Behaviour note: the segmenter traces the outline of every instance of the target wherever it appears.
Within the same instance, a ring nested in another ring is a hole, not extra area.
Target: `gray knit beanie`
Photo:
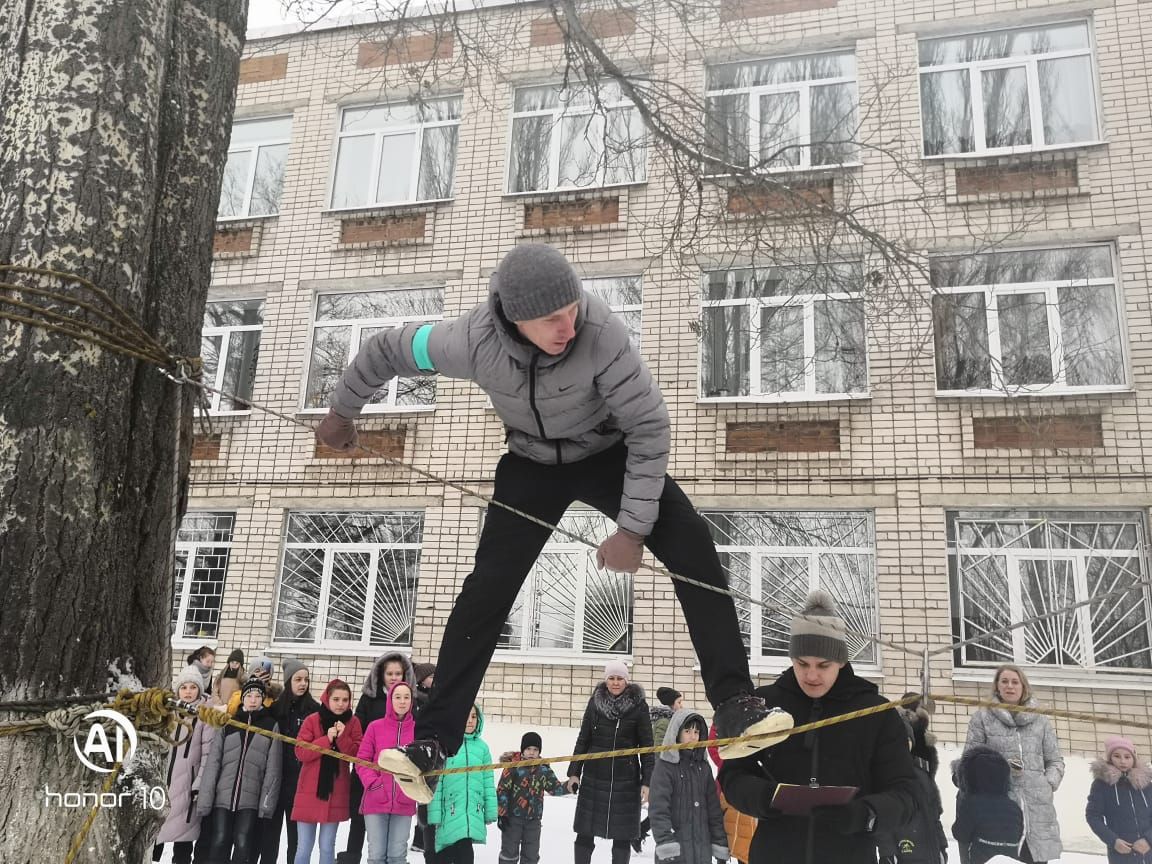
[[[282,662],[282,667],[285,687],[290,686],[293,676],[300,671],[307,671],[306,665],[302,662],[294,658],[285,658]]]
[[[810,593],[801,612],[792,619],[789,656],[793,658],[809,656],[845,663],[849,661],[846,639],[846,626],[844,621],[836,615],[835,601],[826,591],[817,590]]]
[[[494,286],[505,316],[512,322],[522,322],[546,316],[579,300],[583,292],[581,280],[563,254],[549,246],[540,244],[525,244],[516,247],[504,256],[494,275]]]

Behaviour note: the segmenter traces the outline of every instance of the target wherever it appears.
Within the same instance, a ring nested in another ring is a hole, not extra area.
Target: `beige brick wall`
[[[945,506],[1141,509],[1151,506],[1149,413],[1152,379],[1148,278],[1152,245],[1146,238],[1152,180],[1152,26],[1147,3],[1127,0],[1063,4],[1004,0],[873,3],[862,0],[782,4],[773,12],[741,20],[725,0],[725,14],[694,22],[690,40],[660,4],[639,4],[637,34],[609,40],[614,53],[691,88],[702,89],[704,62],[740,51],[766,56],[855,44],[862,103],[884,106],[862,116],[862,139],[872,143],[860,168],[836,176],[837,190],[873,200],[930,197],[921,207],[888,204],[865,217],[878,230],[907,238],[923,249],[964,248],[975,235],[1042,244],[1115,239],[1121,268],[1132,391],[1105,395],[1019,399],[937,398],[935,390],[928,303],[914,304],[873,322],[869,343],[870,399],[849,402],[721,405],[697,403],[699,265],[687,259],[721,255],[753,237],[761,250],[796,241],[794,225],[715,220],[688,256],[667,247],[670,181],[665,158],[652,154],[647,184],[619,189],[620,222],[608,228],[546,237],[587,272],[644,272],[643,351],[670,406],[673,424],[672,472],[701,506],[874,510],[881,629],[884,637],[915,646],[952,640],[944,521]],[[512,82],[544,77],[562,57],[559,45],[532,45],[533,15],[497,9],[464,20],[465,28],[507,37],[501,75],[481,75],[465,85],[453,202],[409,210],[431,213],[423,243],[341,247],[339,218],[325,209],[340,105],[407,95],[398,67],[361,68],[358,46],[381,37],[369,30],[339,29],[249,43],[251,69],[286,68],[285,76],[242,85],[237,116],[292,113],[293,128],[280,215],[261,221],[258,255],[217,258],[214,291],[251,291],[267,298],[255,399],[282,411],[299,412],[313,296],[318,287],[439,284],[445,287],[445,316],[457,314],[484,298],[488,274],[506,251],[523,238],[524,199],[502,195]],[[926,163],[918,158],[917,32],[937,35],[950,20],[961,33],[1066,14],[1093,20],[1105,145],[1068,151],[1077,163],[1078,187],[1040,199],[991,198],[969,177],[957,193],[956,161]],[[470,569],[480,510],[457,493],[377,462],[316,459],[310,432],[258,414],[217,421],[223,432],[220,459],[194,466],[190,507],[236,510],[238,519],[218,644],[255,653],[268,645],[286,512],[294,507],[420,507],[426,515],[413,655],[433,657],[456,591]],[[489,492],[491,472],[503,446],[502,428],[480,392],[465,382],[441,380],[435,410],[365,419],[366,429],[405,427],[407,457],[421,468]],[[572,665],[495,662],[480,694],[491,717],[575,724],[601,665],[577,660]],[[694,704],[705,704],[690,644],[669,584],[641,573],[635,581],[634,677],[651,689],[674,684]],[[1088,453],[975,449],[972,419],[1036,413],[1099,414],[1105,445]],[[792,453],[737,459],[723,447],[727,423],[840,421],[841,453]],[[1096,687],[1039,687],[1042,700],[1059,706],[1146,717],[1152,710],[1150,690]],[[882,689],[896,697],[918,680],[919,659],[884,650]],[[371,658],[311,656],[314,678],[362,678]],[[463,51],[458,43],[452,55],[422,68],[421,76],[450,92],[460,92]],[[984,686],[956,679],[947,655],[932,668],[935,688],[975,696]],[[1070,749],[1091,751],[1106,731],[1061,722],[1057,726]],[[966,712],[942,706],[937,724],[944,740],[962,739]],[[546,204],[574,197],[542,194],[527,201]],[[909,167],[898,172],[882,143]]]

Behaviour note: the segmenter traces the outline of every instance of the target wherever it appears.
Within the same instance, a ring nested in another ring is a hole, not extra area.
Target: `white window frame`
[[[616,109],[639,110],[631,100],[623,96],[617,101],[596,103],[595,99],[586,107],[572,107],[563,96],[570,91],[561,88],[558,81],[555,85],[560,93],[557,107],[535,110],[516,111],[515,106],[515,90],[548,86],[546,81],[536,84],[525,84],[514,88],[506,138],[509,143],[505,151],[506,161],[503,193],[506,197],[537,196],[560,192],[574,192],[642,185],[648,183],[648,139],[645,133],[644,143],[643,177],[615,183],[604,183],[606,160],[601,151],[597,172],[597,181],[584,186],[556,186],[559,175],[562,138],[558,131],[564,117],[591,116],[602,112],[607,122],[607,112]],[[516,120],[534,117],[552,117],[548,171],[549,183],[547,187],[534,190],[511,191],[512,171],[512,159],[508,149],[513,145]]]
[[[858,70],[856,75],[770,85],[761,85],[738,88],[707,89],[705,98],[747,94],[749,114],[749,139],[747,143],[750,165],[767,174],[807,171],[820,171],[861,166],[858,142],[852,142],[857,157],[847,162],[811,165],[811,90],[816,87],[844,84],[852,84],[856,110],[859,111]],[[798,135],[795,145],[800,154],[800,164],[795,166],[760,166],[761,159],[760,96],[799,93]],[[752,65],[759,62],[768,62],[816,56],[823,54],[851,55],[855,66],[855,52],[838,50],[738,61],[716,65],[708,69],[723,65]]]
[[[879,587],[876,570],[875,516],[872,510],[839,510],[819,511],[825,515],[868,516],[871,521],[873,547],[845,546],[789,546],[715,543],[718,553],[745,553],[749,556],[750,595],[756,601],[772,604],[777,603],[777,598],[763,596],[763,580],[759,578],[763,557],[793,558],[808,561],[808,584],[806,593],[822,587],[819,580],[819,562],[822,555],[835,554],[871,556],[872,566],[873,593],[876,599],[876,606],[872,611],[875,628],[874,633],[879,633]],[[788,656],[763,655],[763,606],[753,602],[750,607],[750,638],[749,659],[750,667],[758,671],[779,672],[791,666]],[[850,658],[856,670],[871,675],[881,674],[883,661],[882,646],[878,643],[872,643],[876,662],[871,662]],[[767,510],[755,510],[751,508],[702,508],[709,514],[726,510],[761,513],[766,515],[785,514],[791,511]]]
[[[272,611],[272,643],[269,650],[289,652],[306,650],[321,653],[357,653],[361,651],[378,655],[383,648],[410,649],[415,641],[415,612],[411,620],[412,643],[371,644],[372,608],[376,595],[379,558],[385,550],[416,551],[421,554],[417,562],[417,594],[419,589],[419,571],[423,543],[333,543],[291,542],[287,540],[290,519],[293,515],[308,512],[296,510],[287,513],[284,525],[284,540],[276,577],[276,589]],[[323,549],[324,555],[321,591],[318,600],[318,615],[314,626],[316,637],[311,642],[293,641],[278,642],[276,636],[280,598],[287,554],[290,549]],[[360,641],[323,639],[331,598],[333,557],[340,552],[357,553],[369,552],[368,579],[365,595],[365,607]],[[420,513],[422,521],[425,517],[424,511],[408,510],[402,511],[376,510],[370,513],[383,514],[391,512]],[[413,596],[413,609],[417,599]],[[340,512],[335,510],[315,512]]]
[[[1089,243],[1057,247],[1013,247],[1002,252],[1053,252],[1071,248],[1107,248],[1110,254],[1113,274],[1111,278],[1094,277],[1086,280],[1062,281],[1049,280],[1031,283],[1002,283],[998,284],[932,287],[934,295],[976,294],[983,293],[987,318],[988,356],[992,386],[986,389],[946,390],[939,387],[939,368],[932,364],[937,397],[992,397],[1127,392],[1131,387],[1127,330],[1119,264],[1115,245],[1111,243]],[[1063,356],[1063,340],[1058,297],[1059,289],[1072,286],[1112,287],[1116,305],[1122,364],[1125,380],[1118,384],[1072,386],[1066,385],[1066,367]],[[1053,383],[1040,385],[1006,385],[1003,378],[1003,361],[999,328],[998,297],[1006,295],[1044,293],[1050,346],[1052,351]]]
[[[208,384],[218,390],[223,388],[225,379],[230,340],[233,333],[254,332],[263,332],[263,311],[261,315],[262,323],[257,325],[207,326],[202,327],[202,340],[220,335],[221,341],[215,378]],[[251,413],[251,408],[232,411],[221,410],[220,405],[223,398],[219,392],[210,392],[206,394],[210,403],[208,414],[212,416],[243,416]],[[259,301],[265,303],[265,297],[247,297],[245,298],[207,300],[208,305],[215,303],[238,303]]]
[[[356,290],[316,291],[312,299],[310,329],[301,390],[300,413],[320,414],[328,412],[328,407],[310,408],[306,406],[316,330],[323,327],[352,327],[352,336],[349,343],[349,352],[345,365],[345,369],[351,364],[361,346],[363,330],[381,327],[392,329],[411,323],[433,323],[443,320],[443,314],[435,316],[404,316],[357,319],[335,319],[317,322],[316,318],[320,297],[341,294],[362,294],[411,290],[439,290],[443,299],[444,286],[422,286],[418,287],[381,287]],[[436,402],[424,405],[396,405],[397,388],[393,384],[395,377],[385,384],[389,389],[388,403],[364,404],[361,414],[407,413],[433,411],[437,406]]]
[[[826,301],[857,301],[864,307],[865,302],[862,290],[860,293],[838,292],[825,292],[779,297],[752,297],[721,300],[701,299],[701,342],[698,353],[698,378],[697,403],[763,403],[837,401],[870,398],[869,381],[869,324],[865,317],[864,390],[844,393],[816,393],[815,330],[815,303]],[[749,395],[705,396],[705,338],[703,315],[706,308],[748,306],[751,331],[749,342]],[[785,393],[761,393],[760,312],[763,308],[802,306],[804,310],[805,390]],[[709,271],[702,275],[702,298],[708,290]],[[736,268],[725,271],[730,284],[735,281],[735,273],[746,268]]]
[[[1102,124],[1097,48],[1092,18],[1048,21],[1029,26],[1004,27],[954,34],[950,37],[934,36],[920,41],[926,41],[1008,31],[1035,30],[1070,24],[1085,24],[1088,36],[1089,47],[963,63],[951,63],[934,66],[918,66],[917,93],[921,125],[920,135],[921,157],[926,160],[962,159],[1092,147],[1103,143],[1101,130]],[[1039,81],[1038,62],[1084,56],[1089,57],[1096,135],[1090,140],[1049,145],[1044,142],[1043,110]],[[925,74],[965,70],[969,72],[974,150],[930,155],[926,153],[925,144],[922,85]],[[1028,85],[1029,113],[1033,144],[993,148],[986,147],[986,129],[983,98],[982,71],[1025,67]]]
[[[449,198],[419,199],[419,174],[423,151],[424,129],[454,126],[461,127],[461,118],[382,126],[356,131],[342,129],[345,111],[385,108],[404,103],[386,102],[372,103],[343,105],[337,113],[336,131],[331,158],[326,200],[329,206],[329,212],[349,212],[361,210],[419,204],[432,204],[455,200],[456,182],[456,169],[459,158],[460,137],[458,132],[452,167],[452,194]],[[346,138],[373,136],[372,161],[368,187],[374,199],[379,182],[382,142],[385,137],[411,134],[416,133],[412,163],[409,167],[409,187],[417,197],[390,201],[371,201],[351,206],[337,207],[333,200],[336,190],[336,181],[341,142]],[[442,94],[431,98],[427,101],[447,101],[453,99],[461,99],[461,109],[459,113],[463,114],[463,96],[459,94]]]
[[[1010,621],[1019,622],[1028,617],[1024,607],[1020,567],[1026,561],[1066,562],[1070,565],[1075,596],[1073,603],[1089,600],[1087,569],[1089,558],[1135,559],[1147,566],[1148,557],[1145,545],[1146,525],[1143,511],[1118,511],[1086,510],[1080,512],[1083,523],[1117,522],[1116,516],[1126,514],[1137,518],[1130,520],[1137,525],[1138,541],[1132,549],[1105,549],[1030,547],[960,547],[956,522],[990,521],[1001,522],[1036,522],[1029,532],[1044,524],[1034,517],[1004,515],[1002,511],[990,512],[985,519],[979,519],[976,511],[950,511],[947,515],[951,536],[958,539],[949,542],[950,584],[953,595],[962,604],[952,613],[960,628],[955,634],[960,641],[980,634],[967,632],[961,598],[965,596],[964,574],[958,564],[962,556],[1004,558],[1008,590],[1007,601]],[[1090,606],[1081,606],[1071,612],[1085,655],[1083,665],[1034,663],[1027,660],[1025,628],[1016,628],[1006,635],[1012,645],[1012,656],[994,660],[975,660],[968,657],[969,645],[959,649],[959,666],[966,669],[993,668],[1003,663],[1011,663],[1065,677],[1090,676],[1098,673],[1121,676],[1152,676],[1152,666],[1132,668],[1096,665]],[[1144,601],[1146,618],[1145,625],[1152,636],[1152,596],[1145,588]]]
[[[561,535],[552,534],[541,554],[575,555],[582,564],[574,575],[575,604],[572,648],[550,648],[531,645],[531,621],[535,612],[532,600],[536,593],[533,587],[537,574],[535,565],[524,583],[521,593],[528,592],[520,611],[521,645],[517,647],[498,646],[494,659],[540,662],[540,658],[567,660],[630,659],[635,649],[636,632],[635,627],[636,599],[634,577],[629,574],[604,572],[604,579],[625,581],[631,597],[629,608],[630,615],[629,652],[586,651],[584,647],[588,624],[586,613],[589,581],[597,570],[595,563],[595,550]],[[597,539],[605,540],[614,528],[613,522],[597,511],[577,507],[567,512],[577,517],[602,519],[603,536],[597,535]]]
[[[286,138],[271,137],[253,142],[234,148],[230,146],[225,160],[231,157],[233,153],[250,152],[251,156],[246,183],[244,202],[241,215],[227,217],[217,216],[217,222],[231,222],[247,220],[272,218],[280,214],[280,204],[278,200],[276,212],[270,214],[250,215],[251,202],[260,149],[269,146],[291,145],[291,130]],[[286,119],[291,123],[294,119],[293,114],[244,118],[235,120],[232,126],[251,123]],[[285,161],[285,172],[287,169],[287,160]]]
[[[629,303],[623,304],[609,304],[610,310],[615,314],[619,314],[623,320],[624,313],[637,312],[640,316],[639,332],[636,341],[636,347],[638,351],[642,351],[643,329],[643,302],[633,304]],[[643,274],[629,273],[620,273],[618,274],[601,274],[582,277],[581,281],[586,291],[588,283],[593,282],[619,280],[636,280],[643,295]]]
[[[231,555],[236,529],[236,513],[231,511],[189,511],[188,516],[229,516],[233,519],[228,541],[186,541],[177,539],[174,549],[177,554],[184,552],[186,557],[176,620],[170,623],[172,630],[170,642],[173,646],[182,648],[217,642],[223,610],[223,589],[226,585],[228,569],[231,564]],[[221,596],[221,603],[216,622],[216,633],[209,637],[183,636],[191,595],[197,550],[202,549],[228,549],[228,559],[225,565]]]

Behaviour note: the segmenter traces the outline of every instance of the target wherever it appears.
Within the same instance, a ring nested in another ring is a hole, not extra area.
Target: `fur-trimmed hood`
[[[415,691],[416,682],[414,678],[413,664],[408,656],[400,652],[388,652],[376,658],[362,688],[362,694],[370,698],[376,698],[386,696],[386,692],[380,692],[384,689],[382,685],[383,672],[387,662],[399,662],[404,670],[404,681]]]
[[[645,692],[640,685],[633,683],[628,683],[619,696],[613,697],[608,690],[605,682],[600,682],[595,688],[592,699],[596,710],[610,720],[618,719],[645,701]]]
[[[696,721],[701,731],[701,740],[708,740],[708,724],[700,713],[691,709],[681,709],[673,714],[662,741],[655,743],[669,745],[678,743],[679,733],[688,722]],[[658,758],[673,764],[679,764],[682,757],[688,759],[704,759],[705,753],[704,747],[699,749],[680,751],[665,751],[660,753]]]
[[[898,708],[898,712],[912,733],[912,756],[923,763],[930,776],[934,778],[939,766],[939,760],[935,735],[929,730],[930,716],[922,706],[916,706],[914,709],[910,706]]]
[[[1091,765],[1090,771],[1094,779],[1099,780],[1110,786],[1116,786],[1125,776],[1135,790],[1143,790],[1152,784],[1152,766],[1136,763],[1126,776],[1116,767],[1102,759],[1097,759]]]

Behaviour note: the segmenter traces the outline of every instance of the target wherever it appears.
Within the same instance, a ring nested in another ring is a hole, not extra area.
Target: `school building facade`
[[[670,467],[709,522],[733,585],[770,606],[738,602],[754,676],[765,684],[786,665],[788,614],[816,585],[834,593],[851,628],[920,650],[954,643],[1084,600],[1076,611],[934,656],[929,667],[934,691],[985,696],[995,663],[1023,664],[1046,705],[1140,719],[1152,714],[1152,596],[1147,548],[1152,489],[1151,443],[1152,221],[1152,4],[1146,0],[897,0],[718,0],[677,16],[671,3],[579,4],[582,25],[625,70],[683,94],[683,117],[646,118],[624,88],[607,81],[590,92],[565,71],[564,32],[545,4],[488,4],[447,27],[432,17],[399,29],[359,23],[251,38],[244,53],[203,338],[207,381],[239,398],[216,397],[195,441],[189,508],[178,537],[173,662],[199,644],[304,660],[316,679],[362,680],[374,656],[396,647],[430,663],[475,549],[484,511],[482,501],[377,458],[352,459],[318,448],[311,433],[342,370],[364,341],[383,327],[455,316],[484,300],[492,268],[518,242],[548,242],[565,252],[592,290],[624,316],[671,409],[673,442]],[[597,570],[591,548],[553,540],[519,596],[479,696],[490,718],[575,726],[606,658],[625,657],[646,689],[669,684],[704,706],[696,661],[670,583],[647,571],[630,578]],[[366,444],[486,495],[505,433],[482,391],[462,380],[395,379],[377,394],[360,421]],[[875,247],[854,260],[851,228],[842,259],[796,249],[810,232],[748,205],[721,176],[678,180],[660,131],[701,125],[718,155],[744,165],[766,160],[765,173],[885,236],[901,237],[909,262],[874,269]],[[855,666],[894,698],[919,686],[922,655],[854,639]],[[573,508],[563,526],[595,542],[612,529],[599,514]],[[1101,734],[1088,724],[1057,722],[1065,748],[1091,753]],[[934,723],[943,740],[962,740],[968,710],[941,705]],[[248,408],[244,398],[295,416],[301,427]]]

